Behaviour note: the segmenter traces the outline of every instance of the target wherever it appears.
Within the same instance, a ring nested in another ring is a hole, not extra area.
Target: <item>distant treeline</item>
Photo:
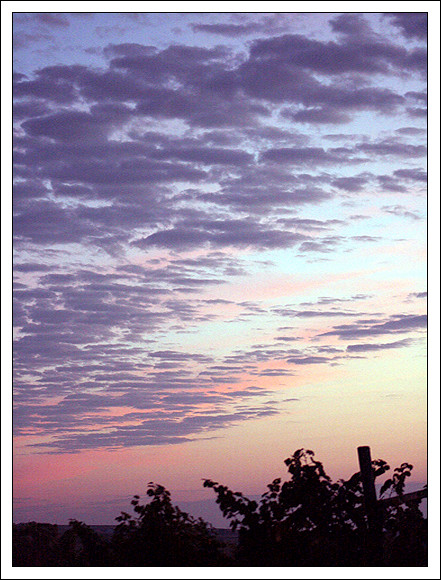
[[[68,529],[61,533],[56,525],[36,523],[13,524],[13,566],[87,567],[138,566],[182,567],[276,566],[347,567],[378,566],[427,566],[427,520],[419,509],[420,497],[408,498],[404,493],[406,478],[411,475],[412,466],[406,463],[395,469],[391,478],[385,481],[380,491],[380,500],[388,494],[397,495],[399,501],[378,501],[376,516],[380,526],[374,530],[366,513],[360,472],[355,474],[349,480],[333,482],[324,470],[323,465],[314,459],[314,452],[301,449],[285,460],[291,478],[283,483],[280,478],[274,480],[258,502],[211,480],[204,480],[204,486],[214,489],[217,504],[237,535],[237,542],[223,542],[215,529],[201,518],[196,519],[173,504],[169,492],[159,484],[149,483],[146,492],[148,501],[144,504],[136,494],[131,502],[131,513],[123,512],[116,519],[117,523],[112,534],[106,537],[81,521],[71,520]],[[373,476],[378,477],[390,469],[382,459],[372,462]]]

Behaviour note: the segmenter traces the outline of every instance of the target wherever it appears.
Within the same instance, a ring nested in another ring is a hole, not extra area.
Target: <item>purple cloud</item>
[[[171,444],[213,437],[216,430],[282,412],[271,390],[256,385],[271,384],[280,396],[284,378],[301,375],[306,364],[338,365],[355,356],[375,356],[376,351],[411,346],[414,334],[422,332],[426,319],[418,313],[389,316],[375,311],[375,293],[331,296],[336,288],[332,265],[342,265],[347,252],[358,261],[360,246],[383,239],[374,227],[376,216],[393,215],[388,223],[422,216],[415,196],[411,209],[399,196],[425,186],[425,134],[419,119],[426,105],[425,81],[426,53],[423,45],[402,38],[423,39],[411,19],[393,15],[377,31],[377,18],[356,14],[322,16],[327,32],[296,33],[303,21],[293,15],[265,14],[185,20],[205,46],[177,44],[177,35],[153,47],[156,30],[146,45],[115,34],[146,19],[129,14],[119,28],[93,13],[84,27],[107,37],[104,44],[96,34],[89,47],[85,33],[79,53],[66,44],[54,57],[37,51],[72,34],[74,15],[47,13],[23,17],[14,62],[18,69],[13,78],[14,175],[13,194],[14,292],[14,426],[19,434],[45,436],[32,449],[42,453],[77,452],[86,449]],[[402,301],[416,305],[420,292],[408,294]],[[398,28],[388,37],[382,31],[389,20]],[[301,287],[321,283],[311,298]],[[401,340],[377,342],[377,338],[391,335]],[[294,327],[277,327],[289,317]],[[223,46],[210,42],[220,34]],[[336,335],[343,342],[338,348],[333,345]],[[316,271],[313,260],[323,262]],[[406,113],[413,121],[405,126]]]
[[[256,41],[251,45],[250,58],[256,61],[266,59],[277,59],[282,62],[296,62],[298,67],[304,69],[322,73],[333,74],[348,72],[377,73],[375,72],[387,73],[392,68],[399,68],[405,65],[412,67],[421,68],[422,64],[420,57],[424,53],[419,49],[408,50],[386,42],[368,38],[364,39],[357,36],[356,40],[349,39],[339,43],[333,41],[325,42],[307,39],[304,35],[287,35]],[[354,21],[352,21],[352,32],[354,29]],[[349,25],[346,21],[346,30]]]
[[[400,169],[394,171],[393,175],[399,178],[406,180],[414,181],[426,183],[427,181],[427,173],[419,168],[413,169]]]
[[[302,109],[296,112],[286,110],[281,114],[286,118],[300,123],[321,124],[341,124],[348,123],[351,118],[349,115],[330,107],[313,107],[311,108]]]
[[[390,343],[378,343],[374,344],[370,343],[364,344],[360,344],[348,345],[345,350],[350,353],[352,352],[357,353],[364,352],[368,352],[401,348],[409,346],[413,342],[409,339],[402,339],[404,340],[397,341]]]
[[[427,324],[427,315],[394,315],[383,322],[367,321],[358,321],[358,323],[346,325],[336,325],[333,330],[321,334],[318,336],[337,336],[341,339],[355,339],[370,336],[383,335],[417,331],[425,328]]]
[[[65,15],[60,13],[55,13],[43,12],[41,13],[36,13],[35,18],[39,23],[45,24],[52,27],[69,27],[69,22]]]
[[[332,30],[343,35],[352,36],[359,38],[371,34],[372,30],[363,16],[359,14],[344,13],[339,15],[330,21],[330,23]]]
[[[391,19],[391,22],[401,30],[405,37],[410,38],[415,38],[421,40],[426,40],[427,36],[427,30],[428,16],[426,12],[414,13],[402,12],[404,13],[387,13],[384,15]]]
[[[145,238],[140,239],[133,242],[136,246],[143,247],[153,246],[179,248],[197,247],[208,244],[214,247],[230,246],[243,247],[256,247],[262,249],[289,247],[294,244],[303,240],[306,236],[284,230],[272,229],[251,220],[204,220],[189,220],[181,223],[171,229],[159,231]]]
[[[386,212],[397,216],[410,218],[414,220],[418,220],[423,219],[421,215],[415,212],[413,212],[400,205],[396,205],[394,206],[383,206],[381,209]]]
[[[260,161],[270,161],[278,163],[288,163],[296,165],[328,165],[344,161],[351,152],[344,148],[325,151],[322,147],[310,147],[302,148],[294,147],[292,148],[274,148],[263,152],[260,157]]]
[[[258,23],[238,24],[218,23],[220,24],[193,24],[191,27],[194,32],[201,32],[226,36],[233,37],[251,34],[258,32],[262,32],[263,25]]]

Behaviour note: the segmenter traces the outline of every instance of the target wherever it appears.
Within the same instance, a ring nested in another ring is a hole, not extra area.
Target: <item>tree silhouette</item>
[[[224,516],[230,520],[231,527],[239,531],[238,565],[251,566],[363,566],[374,565],[370,558],[367,520],[363,503],[363,491],[360,472],[355,474],[348,480],[333,482],[324,470],[322,463],[315,460],[313,451],[301,449],[285,460],[291,479],[283,483],[280,478],[274,480],[258,502],[250,500],[241,493],[232,491],[227,487],[208,479],[204,480],[204,486],[213,489],[217,496],[216,500]],[[425,521],[417,505],[410,507],[403,504],[396,507],[380,508],[387,549],[382,565],[425,565],[426,551]],[[412,466],[404,464],[395,470],[393,478],[383,485],[382,494],[389,488],[402,495],[406,479],[410,474]],[[384,474],[390,467],[382,460],[374,460],[372,464],[374,478]],[[397,564],[400,558],[407,561],[412,560],[414,564]]]
[[[12,565],[21,567],[42,566],[58,566],[62,565],[62,560],[59,553],[58,544],[59,537],[57,525],[52,524],[38,523],[33,521],[22,524],[13,524],[12,543]]]
[[[209,479],[204,480],[204,486],[214,490],[217,503],[233,530],[238,530],[238,544],[236,552],[227,556],[225,548],[217,539],[214,529],[201,518],[196,519],[172,504],[170,492],[160,485],[149,482],[146,493],[149,502],[142,504],[137,494],[131,502],[134,514],[123,512],[116,519],[118,523],[111,539],[107,540],[83,522],[70,520],[69,529],[60,536],[56,525],[32,523],[13,525],[13,566],[180,566],[353,566],[427,566],[427,522],[419,508],[422,494],[404,494],[406,481],[411,475],[412,465],[403,463],[382,486],[377,504],[379,527],[374,550],[372,544],[372,533],[366,513],[361,474],[357,473],[347,480],[332,481],[312,451],[300,449],[285,461],[290,477],[285,483],[279,478],[272,480],[258,502]],[[384,460],[375,460],[371,462],[374,479],[391,469]]]
[[[75,567],[100,566],[107,566],[112,556],[109,543],[98,533],[89,526],[84,523],[74,519],[69,520],[69,529],[64,532],[59,541],[59,549],[62,561],[64,566]]]
[[[390,566],[427,566],[427,521],[423,516],[419,508],[421,499],[417,498],[406,499],[404,495],[406,477],[410,477],[413,466],[404,462],[400,467],[395,468],[392,478],[385,482],[380,491],[380,497],[384,497],[386,491],[394,492],[399,497],[400,501],[385,507],[382,512],[386,563]],[[425,486],[425,493],[427,496],[427,486]]]
[[[196,519],[172,504],[170,494],[163,486],[150,482],[145,494],[152,499],[148,504],[141,504],[139,496],[135,495],[131,503],[136,516],[123,512],[115,519],[120,522],[115,529],[112,541],[112,546],[114,551],[115,565],[122,566],[217,566],[222,565],[223,557],[220,544],[217,540],[215,534],[210,525],[200,518]]]

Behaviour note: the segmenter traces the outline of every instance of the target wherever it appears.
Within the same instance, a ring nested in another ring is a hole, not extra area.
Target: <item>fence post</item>
[[[368,557],[370,565],[379,566],[382,561],[382,526],[379,508],[377,503],[374,474],[372,468],[370,446],[361,446],[357,448],[364,495],[364,503],[367,517],[368,537]]]

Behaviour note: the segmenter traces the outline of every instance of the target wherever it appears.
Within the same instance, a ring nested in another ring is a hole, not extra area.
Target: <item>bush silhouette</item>
[[[398,501],[378,502],[378,519],[380,526],[374,538],[366,516],[361,474],[357,473],[347,480],[332,481],[312,451],[301,449],[285,460],[290,478],[284,482],[279,478],[272,481],[258,501],[250,500],[241,493],[208,479],[204,480],[204,486],[214,490],[217,503],[233,529],[238,531],[237,551],[228,554],[212,527],[201,518],[195,519],[172,503],[170,493],[163,486],[150,482],[146,492],[149,502],[142,504],[137,494],[131,502],[134,514],[123,512],[116,519],[118,523],[110,541],[82,522],[70,520],[69,529],[60,536],[57,525],[32,523],[13,525],[13,566],[157,566],[161,567],[210,566],[314,566],[427,566],[427,521],[419,510],[420,497],[405,497],[404,492],[407,478],[411,475],[412,465],[404,462],[380,488],[380,499],[388,495],[398,496]],[[384,460],[373,460],[372,467],[374,478],[379,477],[390,469]]]
[[[39,523],[33,521],[23,524],[13,524],[12,543],[12,565],[20,567],[43,566],[58,566],[62,565],[62,560],[59,552],[58,545],[59,538],[58,533],[58,526],[51,524]]]
[[[380,565],[373,561],[369,547],[370,539],[363,501],[363,492],[360,473],[356,473],[347,481],[332,482],[320,462],[315,460],[313,451],[301,449],[285,460],[291,479],[283,483],[278,478],[268,485],[268,491],[262,495],[259,502],[250,500],[241,493],[232,491],[227,487],[211,480],[204,480],[204,486],[213,489],[217,496],[216,500],[224,516],[230,520],[231,527],[239,531],[239,542],[236,565],[253,566],[362,566]],[[383,527],[380,539],[383,549],[381,565],[392,566],[425,566],[427,559],[426,521],[419,510],[417,501],[411,505],[401,504],[397,506],[379,507]],[[395,470],[393,478],[384,483],[381,493],[392,490],[402,497],[406,479],[410,474],[412,465],[404,464]],[[372,464],[374,477],[380,476],[390,468],[383,460],[374,460]]]
[[[72,518],[69,523],[69,529],[64,532],[59,541],[59,549],[63,566],[76,567],[101,566],[108,566],[111,560],[111,552],[109,542],[105,540],[102,536],[84,523]]]
[[[68,529],[61,536],[57,525],[32,522],[21,524],[13,524],[12,559],[12,565],[22,567],[71,567],[104,566],[111,565],[111,555],[109,542],[87,525],[76,520],[70,520]]]
[[[196,519],[172,504],[170,494],[163,486],[150,482],[146,492],[151,501],[144,505],[140,504],[140,498],[136,495],[131,502],[135,513],[135,517],[125,512],[115,519],[120,522],[115,529],[112,541],[112,546],[114,553],[115,565],[120,566],[218,566],[222,565],[223,557],[220,544],[217,540],[215,534],[210,525],[200,518]]]

